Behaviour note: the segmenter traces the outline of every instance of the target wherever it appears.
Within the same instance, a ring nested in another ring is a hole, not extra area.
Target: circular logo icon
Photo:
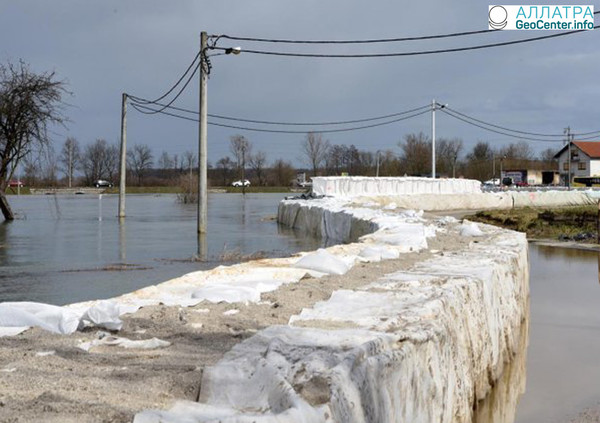
[[[498,30],[503,29],[507,24],[508,13],[504,7],[499,5],[497,5],[490,8],[489,13],[489,25],[491,29]]]

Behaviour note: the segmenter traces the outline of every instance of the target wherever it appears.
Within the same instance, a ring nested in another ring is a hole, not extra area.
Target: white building
[[[571,182],[576,177],[587,177],[600,176],[600,141],[575,141],[571,143]],[[568,145],[566,145],[553,157],[558,160],[560,174],[563,181],[567,181],[569,172]]]

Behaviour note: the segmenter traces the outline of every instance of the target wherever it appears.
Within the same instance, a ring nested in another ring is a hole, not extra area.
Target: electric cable
[[[525,140],[544,142],[561,142],[565,140],[555,139],[557,140],[551,139],[534,138],[532,137],[512,134],[510,133],[504,132],[481,125],[468,120],[458,115],[456,115],[452,112],[447,110],[445,108],[440,110],[444,113],[450,116],[462,121],[466,123],[480,128],[488,131],[514,138]]]
[[[356,123],[360,123],[385,119],[408,114],[425,109],[428,109],[432,106],[427,105],[404,111],[380,116],[352,120],[321,122],[284,122],[261,120],[242,118],[207,113],[207,116],[214,118],[242,122],[270,125],[289,126],[325,126],[342,125]],[[198,111],[165,104],[157,102],[152,103],[161,106],[165,106],[171,109],[195,115],[199,115]],[[142,104],[148,104],[151,102],[143,101]]]
[[[149,103],[155,103],[162,100],[170,94],[181,82],[189,72],[192,68],[200,56],[200,52],[196,54],[196,55],[186,70],[172,87],[164,94],[156,99],[151,101],[147,100],[143,100]]]
[[[257,132],[292,134],[305,134],[309,132],[330,133],[347,132],[371,128],[382,126],[398,122],[422,115],[429,112],[429,110],[425,110],[407,116],[379,123],[348,128],[335,129],[314,131],[286,130],[268,129],[245,127],[233,125],[229,125],[215,122],[207,122],[209,125],[228,128]],[[193,118],[152,108],[148,106],[140,104],[132,104],[133,108],[141,113],[150,114],[159,113],[178,118],[195,122],[200,121],[196,118]],[[148,113],[148,110],[154,112],[152,113]]]
[[[154,114],[159,113],[170,107],[180,96],[187,87],[197,72],[201,64],[200,62],[197,63],[193,71],[190,75],[188,79],[183,86],[171,101],[166,104],[162,105],[162,109],[150,109],[153,111],[145,111],[137,110],[142,113],[149,114]],[[129,98],[140,104],[145,102],[145,104],[159,104],[155,101],[149,102],[136,96],[128,95]],[[144,100],[141,102],[138,100]]]
[[[479,34],[485,34],[500,31],[493,29],[489,29],[487,30],[483,30],[467,31],[433,35],[389,38],[358,40],[301,40],[279,39],[260,38],[252,37],[232,36],[225,34],[210,36],[217,40],[221,38],[238,41],[260,42],[267,43],[300,44],[366,44],[381,43],[398,42],[413,41],[437,39],[448,38],[463,36],[467,36]],[[596,11],[593,15],[600,13],[600,11]]]
[[[475,50],[526,43],[565,36],[587,31],[589,30],[576,30],[566,32],[524,39],[493,43],[473,46],[452,48],[406,52],[386,53],[358,54],[334,54],[302,53],[283,52],[247,49],[241,49],[242,53],[277,56],[292,57],[321,58],[372,58],[391,57],[412,56],[445,53]],[[213,46],[211,49],[226,51],[228,48]],[[600,28],[600,25],[592,27],[596,29]]]

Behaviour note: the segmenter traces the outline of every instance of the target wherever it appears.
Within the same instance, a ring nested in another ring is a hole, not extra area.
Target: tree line
[[[374,151],[359,150],[355,145],[332,144],[317,133],[308,133],[301,144],[303,163],[297,166],[281,158],[269,162],[264,151],[255,151],[252,141],[241,135],[230,136],[230,153],[209,166],[209,181],[212,186],[226,186],[237,180],[249,179],[254,186],[288,186],[294,183],[298,172],[306,172],[308,177],[312,175],[419,176],[430,176],[432,143],[428,136],[422,133],[407,134],[394,148]],[[120,146],[100,138],[82,148],[75,138],[69,137],[64,142],[59,154],[55,155],[51,149],[43,155],[28,155],[23,160],[23,180],[27,185],[62,186],[82,185],[88,186],[101,179],[116,183],[119,177]],[[506,169],[523,169],[556,170],[556,164],[553,159],[557,149],[548,148],[536,156],[529,144],[520,141],[496,148],[486,141],[478,141],[470,151],[465,151],[463,140],[458,138],[436,140],[436,177],[461,177],[484,180],[499,176],[501,165]],[[147,144],[136,144],[127,151],[128,184],[152,186],[171,185],[182,175],[192,175],[197,173],[197,155],[189,150],[180,155],[163,152],[157,157]]]

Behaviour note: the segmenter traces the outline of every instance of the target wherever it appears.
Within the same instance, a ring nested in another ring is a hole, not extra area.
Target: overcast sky
[[[26,61],[36,73],[54,69],[73,93],[67,113],[72,122],[53,136],[58,147],[67,136],[75,136],[83,145],[102,137],[113,143],[119,140],[121,92],[148,98],[158,97],[178,79],[198,51],[200,32],[257,37],[303,39],[362,39],[425,35],[486,29],[488,4],[475,0],[456,2],[440,0],[415,2],[330,0],[178,1],[136,0],[103,1],[61,0],[0,0],[0,61]],[[288,121],[323,121],[356,119],[393,113],[428,104],[433,98],[465,113],[499,125],[532,132],[559,133],[568,125],[578,132],[600,130],[599,30],[526,44],[475,51],[424,56],[369,59],[330,59],[282,58],[246,54],[214,57],[208,92],[209,113],[256,119]],[[128,117],[128,144],[148,143],[157,158],[163,150],[172,154],[197,149],[197,124],[165,116],[147,116],[130,109]],[[494,34],[389,45],[347,46],[312,46],[302,49],[285,45],[261,45],[221,40],[218,45],[325,53],[394,52],[457,47],[551,34],[546,31],[500,31]],[[275,135],[209,127],[209,160],[213,162],[229,154],[229,136],[243,133],[254,145],[254,149],[266,151],[270,159],[300,160],[302,135]],[[431,134],[431,115],[427,114],[414,119],[374,129],[325,135],[333,143],[355,145],[362,150],[394,149],[405,134],[420,131]],[[499,146],[515,140],[483,131],[437,112],[437,137],[462,137],[468,150],[479,139]],[[194,81],[176,105],[197,110],[198,84]],[[557,143],[531,143],[536,151],[561,145]]]

